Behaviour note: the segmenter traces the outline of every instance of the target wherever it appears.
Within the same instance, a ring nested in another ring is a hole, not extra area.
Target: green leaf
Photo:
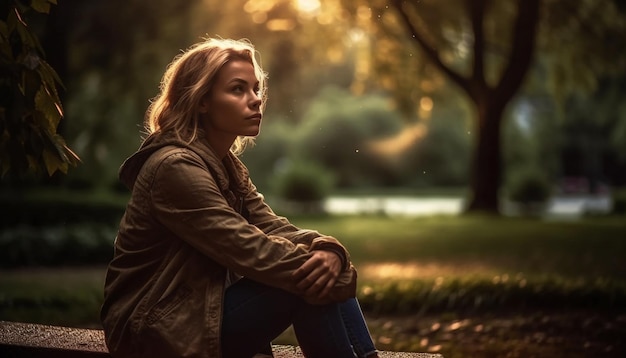
[[[64,139],[60,135],[56,134],[53,137],[53,142],[55,146],[60,157],[64,164],[62,168],[60,169],[63,173],[67,173],[69,165],[76,167],[80,163],[80,159],[65,143]]]
[[[64,173],[67,173],[68,165],[59,158],[58,153],[56,153],[47,148],[45,148],[42,154],[45,166],[49,176],[53,175],[58,169]]]
[[[48,14],[50,10],[50,1],[48,0],[32,0],[31,5],[32,8],[36,11],[40,13],[44,13]]]
[[[17,11],[14,7],[13,11],[9,11],[9,13],[7,17],[7,26],[8,32],[9,34],[13,32],[16,28],[17,27],[17,23],[22,21]]]
[[[7,22],[0,20],[0,40],[2,40],[2,44],[5,45],[5,43],[8,43],[9,34],[9,30]]]
[[[52,139],[55,146],[59,154],[63,159],[67,163],[73,166],[77,166],[80,162],[80,158],[67,146],[65,141],[63,137],[57,134],[55,134]]]
[[[60,161],[66,164],[66,168],[68,165],[77,166],[80,162],[80,158],[67,146],[65,141],[62,136],[53,132],[45,133],[43,138],[45,142],[46,149],[52,153],[54,153]],[[62,170],[64,173],[66,172]]]
[[[24,46],[29,47],[27,48],[35,49],[41,53],[44,51],[40,44],[37,38],[30,30],[27,25],[23,20],[20,15],[18,10],[14,7],[14,11],[10,11],[7,22],[9,31],[17,30],[20,38]]]
[[[54,133],[62,116],[60,105],[55,101],[53,97],[44,85],[42,84],[39,89],[35,97],[35,109],[43,113],[44,114],[48,124],[47,129],[50,133]]]
[[[55,70],[45,60],[40,61],[40,65],[37,70],[43,80],[49,88],[53,88],[57,84],[61,85],[61,87],[64,87],[62,81]]]

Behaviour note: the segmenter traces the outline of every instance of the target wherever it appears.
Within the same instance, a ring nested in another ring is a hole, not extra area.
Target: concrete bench
[[[0,321],[0,358],[19,358],[23,357],[36,358],[44,357],[49,358],[110,358],[105,344],[102,330],[72,328],[26,323]],[[304,357],[298,347],[279,345],[274,345],[273,349],[275,358],[300,358]],[[380,356],[386,358],[443,358],[443,356],[436,354],[396,352],[381,352]]]

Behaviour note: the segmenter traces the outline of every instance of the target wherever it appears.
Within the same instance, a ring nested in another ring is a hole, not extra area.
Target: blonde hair
[[[266,83],[267,75],[262,69],[257,59],[258,53],[248,40],[237,40],[209,38],[192,46],[178,56],[168,65],[160,84],[160,92],[152,101],[146,112],[145,129],[148,135],[158,132],[167,132],[171,131],[181,140],[190,143],[197,139],[200,116],[198,109],[201,101],[211,90],[217,73],[227,62],[234,60],[245,60],[253,65],[256,77],[259,82],[259,91],[262,102],[261,107],[264,107],[266,100]],[[241,154],[248,145],[254,143],[254,138],[239,136],[229,150],[236,154]]]

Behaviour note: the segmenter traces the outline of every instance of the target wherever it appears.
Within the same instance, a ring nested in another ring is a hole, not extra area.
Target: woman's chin
[[[247,133],[243,135],[245,136],[250,137],[255,137],[259,135],[260,134],[261,126],[259,125],[253,128],[249,128],[251,129],[245,132]]]

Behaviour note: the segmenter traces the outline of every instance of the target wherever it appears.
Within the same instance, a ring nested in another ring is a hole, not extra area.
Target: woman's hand
[[[328,295],[335,284],[342,269],[342,261],[338,254],[332,251],[316,250],[312,252],[312,256],[293,273],[293,277],[296,282],[296,286],[302,293],[306,297],[310,297],[319,300],[324,300]]]

